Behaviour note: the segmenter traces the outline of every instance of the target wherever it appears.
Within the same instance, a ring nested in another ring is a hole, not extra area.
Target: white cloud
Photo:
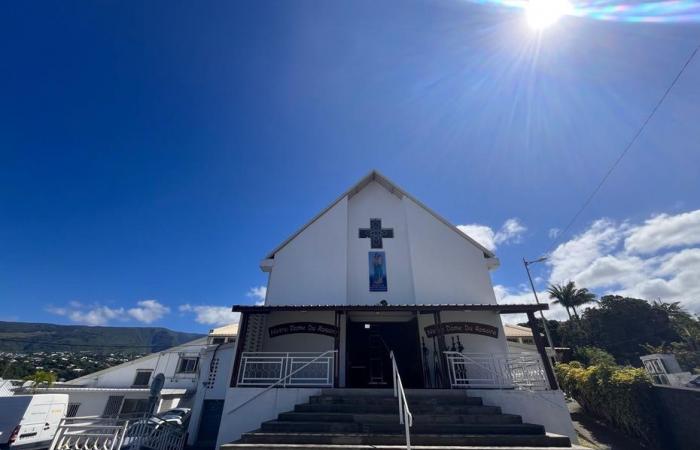
[[[661,214],[651,218],[642,225],[634,228],[625,242],[625,249],[630,252],[648,254],[663,249],[678,247],[685,247],[700,244],[700,210],[675,215]]]
[[[594,290],[598,294],[619,294],[650,300],[679,301],[691,312],[700,313],[700,248],[691,246],[700,244],[700,209],[675,215],[663,214],[657,215],[639,224],[624,222],[618,223],[608,219],[598,219],[585,231],[560,245],[553,251],[547,263],[551,270],[548,283],[562,283],[572,279],[580,286]]]
[[[511,218],[506,220],[499,231],[494,235],[494,242],[499,245],[503,243],[509,243],[511,242],[516,243],[520,242],[521,236],[528,229],[520,223],[517,218]]]
[[[266,286],[258,286],[256,287],[251,287],[246,296],[255,300],[255,305],[260,306],[264,304],[266,298],[267,288]]]
[[[550,239],[554,239],[558,237],[561,231],[559,228],[552,228],[548,230],[548,236]]]
[[[46,311],[52,314],[66,317],[73,322],[92,326],[101,325],[107,325],[111,322],[116,321],[127,321],[131,318],[140,322],[147,323],[151,323],[158,320],[170,312],[170,308],[161,304],[156,300],[145,300],[137,302],[137,306],[127,309],[123,307],[113,308],[97,303],[88,305],[77,301],[70,301],[67,306],[58,307],[54,306],[47,307]]]
[[[536,302],[532,290],[525,286],[521,286],[516,289],[512,289],[501,285],[495,285],[494,290],[498,304],[535,304]],[[545,317],[549,320],[564,320],[568,318],[564,308],[558,305],[551,305],[546,291],[537,292],[540,304],[549,304],[549,309],[544,311]],[[502,316],[503,322],[511,324],[523,323],[527,322],[526,314],[508,314]],[[539,319],[539,312],[535,315]]]
[[[479,243],[488,249],[494,250],[496,246],[494,240],[495,232],[488,226],[476,224],[469,224],[467,225],[457,225],[458,229]]]
[[[111,308],[106,306],[96,305],[89,307],[85,307],[81,304],[77,302],[70,302],[70,307],[55,307],[51,306],[46,309],[49,312],[56,315],[68,317],[73,322],[92,326],[107,325],[110,320],[119,319],[123,320],[124,316],[124,308]]]
[[[137,321],[145,323],[151,323],[158,320],[166,315],[170,312],[170,308],[161,304],[156,300],[145,300],[137,302],[138,307],[128,309],[128,314]]]
[[[196,322],[201,324],[210,325],[225,325],[238,322],[240,317],[240,313],[235,313],[231,311],[231,307],[208,305],[196,305],[184,304],[179,306],[179,311],[185,313],[189,312],[194,313]]]
[[[511,218],[506,220],[499,230],[495,231],[489,226],[478,224],[473,224],[457,225],[458,229],[472,238],[488,249],[494,251],[498,245],[512,243],[519,243],[522,235],[527,229],[515,218]]]
[[[553,251],[549,258],[548,263],[552,268],[550,283],[561,283],[573,279],[592,264],[595,260],[610,252],[620,241],[621,237],[620,227],[606,219],[601,219],[594,222],[588,230],[572,239],[561,244]]]

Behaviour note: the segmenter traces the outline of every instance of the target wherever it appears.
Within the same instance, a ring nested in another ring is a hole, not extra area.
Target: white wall
[[[404,196],[403,203],[406,214],[410,241],[411,261],[416,302],[424,304],[446,303],[469,304],[495,304],[496,300],[483,252],[431,214],[408,198]]]
[[[188,429],[188,444],[192,445],[196,442],[202,413],[203,402],[210,399],[223,400],[229,388],[236,348],[236,341],[219,345],[215,352],[215,346],[208,348],[203,351],[200,359],[199,372],[199,383],[198,388],[192,401],[192,412],[190,422]],[[210,377],[210,371],[211,363],[214,358],[218,359],[215,375]],[[213,384],[205,384],[212,380]]]
[[[375,180],[356,193],[341,200],[277,252],[271,261],[266,305],[343,304],[376,304],[385,299],[389,304],[428,304],[451,303],[492,304],[496,302],[486,260],[482,251],[450,227],[406,196],[396,196]],[[373,250],[385,251],[388,292],[370,292],[368,253]],[[384,238],[382,249],[371,249],[370,239],[358,237],[359,228],[369,228],[371,218],[381,218],[383,228],[394,228],[394,238]]]
[[[274,267],[269,277],[266,304],[271,305],[312,304],[346,304],[346,270],[347,200],[343,199],[332,208],[293,239],[275,255]]]
[[[391,304],[415,304],[406,218],[402,201],[377,182],[372,182],[350,199],[348,208],[347,249],[348,256],[347,289],[348,304],[376,304],[385,299]],[[369,251],[384,251],[386,258],[388,292],[369,292],[369,266],[368,255]],[[372,249],[370,238],[358,238],[359,228],[370,228],[370,218],[378,218],[382,220],[382,228],[394,228],[394,238],[383,239],[383,249]]]
[[[317,395],[321,392],[321,388],[296,388],[272,389],[265,391],[265,388],[232,388],[227,391],[222,417],[222,423],[217,441],[216,448],[239,439],[242,434],[259,428],[261,423],[277,418],[279,413],[293,410],[296,404],[307,403],[310,396]],[[244,403],[264,391],[264,393],[248,403]],[[244,406],[238,408],[239,404]]]
[[[520,415],[524,422],[543,425],[547,432],[568,436],[575,445],[578,441],[562,390],[537,391],[515,390],[483,389],[467,389],[469,395],[481,397],[485,405],[501,407],[503,413]]]
[[[206,337],[187,344],[156,353],[76,379],[70,381],[66,384],[82,386],[113,388],[131,388],[138,370],[152,370],[151,380],[154,375],[162,372],[165,376],[164,388],[185,389],[194,390],[197,386],[197,374],[181,373],[175,373],[181,356],[197,357],[202,349],[206,347]]]
[[[52,392],[68,394],[69,398],[69,403],[79,403],[80,405],[76,416],[102,416],[109,397],[112,396],[122,396],[126,399],[148,399],[148,392],[129,392],[107,391],[90,391],[60,390],[60,388],[53,388]]]

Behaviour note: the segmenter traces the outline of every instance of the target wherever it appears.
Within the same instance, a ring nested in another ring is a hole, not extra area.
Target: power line
[[[633,146],[666,98],[697,53],[700,48],[700,44],[693,51],[687,59],[682,67],[653,108],[616,160],[612,164],[595,188],[583,203],[579,210],[573,216],[564,229],[560,232],[552,245],[546,253],[547,254],[551,253],[577,220],[581,214],[589,205],[593,199],[600,190],[615,169]]]

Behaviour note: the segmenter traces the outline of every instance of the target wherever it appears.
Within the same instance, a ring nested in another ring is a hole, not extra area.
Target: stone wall
[[[667,435],[662,437],[662,441],[671,448],[682,450],[698,449],[700,444],[697,436],[699,423],[698,414],[700,410],[700,389],[670,387],[655,385],[653,389],[662,429]]]

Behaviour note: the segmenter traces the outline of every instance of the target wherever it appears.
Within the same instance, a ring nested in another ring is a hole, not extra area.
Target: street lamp
[[[528,261],[523,257],[523,261],[528,277],[535,299],[537,304],[540,305],[540,304],[529,269],[529,265],[545,261],[547,260],[547,257],[541,257],[537,259],[532,261]],[[559,361],[558,360],[553,342],[550,334],[548,325],[542,310],[539,310],[541,317],[542,323],[549,346],[554,353],[555,360]],[[537,330],[532,330],[534,334]]]

